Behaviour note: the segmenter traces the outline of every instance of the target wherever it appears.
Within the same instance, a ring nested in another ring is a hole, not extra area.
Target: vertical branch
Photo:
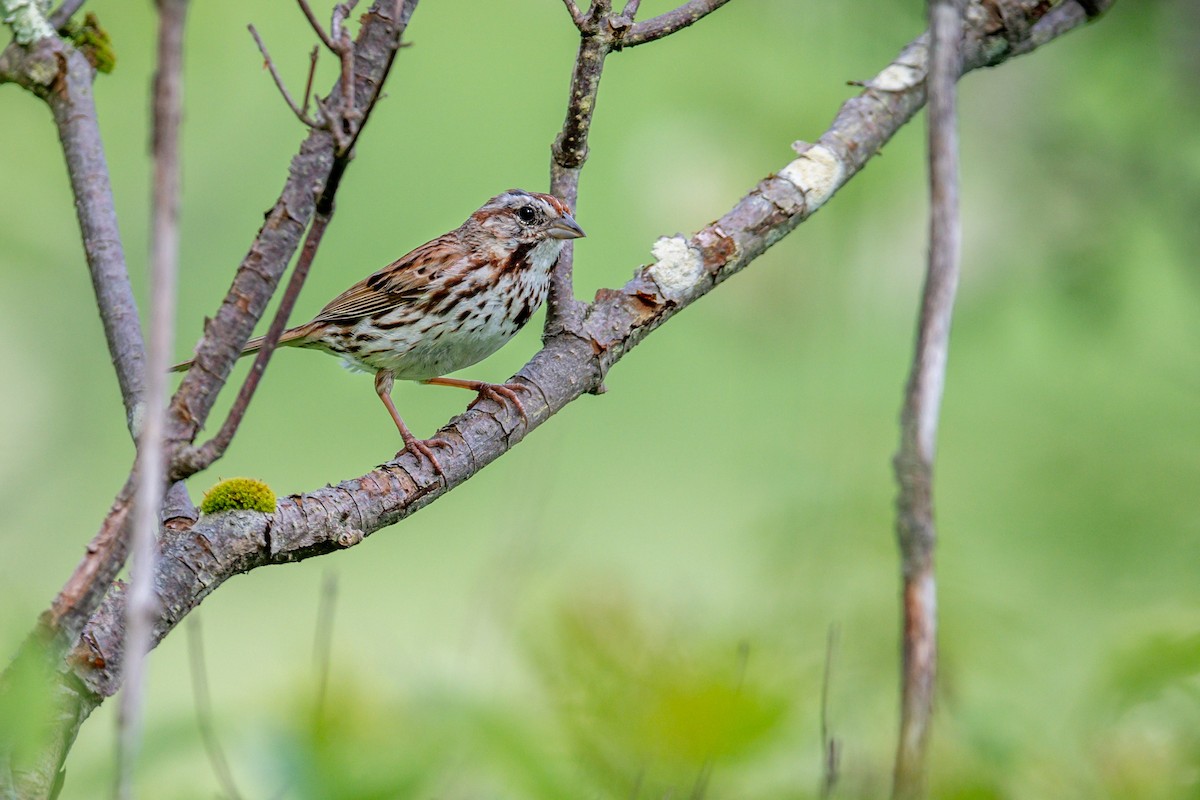
[[[158,614],[154,585],[157,533],[165,483],[165,440],[167,372],[172,352],[178,255],[178,224],[180,181],[178,137],[182,111],[182,39],[188,0],[159,0],[158,70],[154,84],[152,145],[154,165],[150,267],[151,307],[150,354],[144,422],[141,430],[131,547],[133,560],[126,613],[126,638],[123,667],[126,679],[118,714],[118,759],[115,794],[119,798],[132,797],[132,774],[141,734],[146,656],[151,647],[153,622]]]
[[[930,36],[930,66],[927,81],[931,207],[929,261],[923,295],[915,353],[901,416],[901,443],[893,463],[899,488],[897,504],[897,536],[902,561],[903,591],[902,691],[900,729],[894,771],[893,798],[912,798],[924,795],[926,751],[933,708],[936,671],[936,586],[934,566],[936,539],[932,494],[932,476],[940,405],[943,392],[951,321],[960,263],[961,233],[958,204],[958,144],[955,123],[955,89],[960,72],[961,0],[929,0]]]
[[[143,379],[146,358],[137,306],[130,283],[113,197],[112,188],[92,92],[93,71],[83,55],[68,47],[64,59],[67,66],[62,77],[65,91],[49,91],[44,97],[51,108],[62,145],[72,190],[86,258],[109,352],[125,408],[128,426],[135,437],[143,399]]]
[[[572,75],[568,105],[563,127],[552,145],[550,193],[560,197],[576,212],[579,177],[587,157],[587,138],[594,110],[605,59],[611,48],[610,40],[599,33],[608,24],[601,16],[611,11],[611,0],[594,0],[589,13],[578,18],[572,10],[581,32],[581,40]],[[580,305],[573,295],[573,243],[568,241],[563,248],[551,278],[546,325],[546,334],[560,330],[580,315]]]

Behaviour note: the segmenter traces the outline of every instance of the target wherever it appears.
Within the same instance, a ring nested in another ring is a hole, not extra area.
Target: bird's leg
[[[385,370],[377,373],[375,377],[375,390],[389,412],[399,431],[405,445],[395,456],[407,451],[425,456],[430,462],[437,473],[445,478],[445,474],[440,464],[434,455],[431,448],[436,447],[448,447],[450,442],[440,439],[420,440],[415,437],[405,424],[399,415],[391,398],[390,394],[394,381],[394,374]]]
[[[428,384],[455,387],[477,392],[479,396],[468,406],[472,408],[483,399],[491,399],[502,405],[507,399],[514,405],[527,427],[529,420],[524,407],[516,390],[528,388],[519,383],[493,384],[480,381],[441,377],[436,377],[422,382]]]

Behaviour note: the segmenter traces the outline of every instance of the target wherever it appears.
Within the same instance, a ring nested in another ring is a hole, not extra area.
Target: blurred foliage
[[[924,259],[925,209],[921,120],[915,121],[818,215],[614,367],[604,397],[582,399],[447,499],[346,552],[229,581],[203,603],[215,722],[243,796],[333,798],[811,798],[821,784],[820,690],[827,626],[841,629],[827,720],[844,753],[835,798],[885,796],[896,727],[897,591],[890,465]],[[930,786],[937,798],[1200,798],[1197,609],[1200,593],[1200,139],[1200,7],[1192,0],[1121,0],[1101,22],[961,84],[965,251],[937,466],[942,667]],[[681,35],[610,57],[576,211],[590,236],[577,247],[577,294],[623,283],[660,235],[698,229],[790,158],[793,139],[815,140],[846,97],[922,30],[922,4],[737,0]],[[8,193],[0,233],[0,548],[0,639],[11,653],[78,560],[133,456],[87,278],[56,134],[39,100],[0,86],[0,183]],[[421,4],[386,93],[359,145],[296,317],[306,317],[351,283],[459,221],[487,197],[508,186],[545,187],[549,146],[560,125],[576,39],[559,0]],[[196,2],[189,11],[178,356],[185,358],[282,182],[301,130],[278,96],[244,27],[253,21],[295,92],[301,88],[313,35],[291,3]],[[360,474],[395,452],[394,430],[366,380],[313,353],[280,353],[218,474],[257,474],[285,494]],[[154,39],[152,4],[89,0],[122,64],[95,85],[133,282],[143,297],[149,188],[147,114]],[[169,636],[151,660],[148,731],[138,780],[143,797],[212,798],[219,790],[195,724],[185,636]],[[113,703],[85,723],[69,762],[63,799],[89,798],[111,781]],[[323,572],[341,578],[326,694],[314,688],[308,663]],[[462,393],[403,385],[395,399],[413,429],[427,433],[466,405]],[[502,380],[538,346],[537,322],[468,377]],[[28,691],[0,714],[0,735],[14,736],[38,695],[33,674]],[[324,58],[315,85],[330,86],[335,66]],[[673,0],[644,0],[643,15],[665,11]],[[217,474],[195,478],[197,496]]]

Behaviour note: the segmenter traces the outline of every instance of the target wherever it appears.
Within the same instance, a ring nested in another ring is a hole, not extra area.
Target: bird
[[[426,457],[439,475],[445,476],[432,448],[449,446],[443,439],[418,440],[397,412],[391,394],[395,379],[462,388],[479,393],[472,406],[484,398],[512,402],[527,423],[526,413],[516,390],[526,388],[516,383],[494,384],[445,376],[475,364],[497,351],[523,327],[547,298],[551,271],[567,241],[587,235],[573,217],[571,207],[554,195],[511,189],[493,197],[456,228],[420,246],[357,283],[328,303],[311,321],[284,331],[277,345],[319,350],[340,357],[347,368],[374,374],[374,388],[395,424],[405,445],[395,456],[407,451]],[[260,351],[265,337],[249,339],[240,356]],[[172,366],[172,371],[185,371],[193,365],[194,358]]]

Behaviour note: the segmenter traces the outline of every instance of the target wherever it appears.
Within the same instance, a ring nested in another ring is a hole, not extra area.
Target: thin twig
[[[159,0],[158,70],[154,83],[152,152],[154,165],[150,261],[151,321],[144,421],[139,442],[138,472],[131,546],[133,560],[126,609],[126,638],[123,669],[127,677],[118,713],[118,749],[115,796],[119,798],[132,798],[132,778],[142,731],[146,657],[153,644],[153,625],[159,611],[154,590],[157,534],[159,530],[167,461],[165,453],[167,374],[173,348],[179,241],[178,221],[180,188],[179,129],[182,116],[182,49],[187,0]]]
[[[576,27],[582,31],[583,29],[585,17],[583,12],[580,9],[575,0],[563,0],[564,3]]]
[[[314,31],[325,46],[331,51],[336,53],[337,49],[333,41],[326,33],[306,0],[298,0],[299,5]]]
[[[230,410],[217,434],[202,445],[179,454],[176,469],[185,468],[185,474],[193,474],[206,468],[223,456],[236,433],[260,382],[262,376],[286,327],[330,219],[328,214],[315,213],[301,253],[283,296],[249,372],[242,384]]]
[[[829,720],[829,701],[833,670],[839,636],[839,629],[835,622],[828,628],[820,701],[820,733],[822,745],[822,778],[818,795],[823,799],[831,797],[839,777],[841,746],[840,740],[832,735]]]
[[[306,80],[302,106],[303,112],[307,115],[308,108],[310,103],[313,84],[320,51],[319,45],[314,45],[310,55],[310,65]]]
[[[659,39],[691,25],[726,4],[730,0],[690,0],[682,6],[646,21],[634,24],[621,38],[619,46],[623,48],[632,47]]]
[[[929,0],[930,64],[927,80],[928,104],[928,136],[931,199],[929,261],[922,301],[915,351],[901,416],[901,442],[893,463],[899,488],[896,530],[902,563],[903,583],[903,633],[901,718],[894,773],[893,798],[918,798],[924,794],[927,745],[934,703],[936,668],[936,587],[934,561],[936,538],[932,492],[939,412],[944,387],[951,321],[960,263],[961,229],[958,201],[958,141],[956,127],[956,82],[962,71],[960,52],[962,17],[961,0]]]
[[[631,21],[635,19],[640,7],[641,0],[628,0],[625,7],[622,12],[622,16]]]
[[[255,41],[264,59],[264,64],[268,69],[278,89],[288,106],[302,123],[309,127],[316,127],[317,123],[306,114],[309,87],[306,88],[304,109],[298,106],[290,94],[277,70],[275,65],[264,43],[253,24],[249,24],[247,27]],[[312,76],[312,70],[310,67],[309,78],[310,83]]]
[[[217,734],[213,718],[201,624],[198,614],[189,617],[187,629],[190,671],[197,725],[211,766],[224,794],[231,800],[241,800],[241,796]]]
[[[49,17],[50,24],[57,30],[63,27],[80,7],[84,4],[85,0],[65,0]]]

